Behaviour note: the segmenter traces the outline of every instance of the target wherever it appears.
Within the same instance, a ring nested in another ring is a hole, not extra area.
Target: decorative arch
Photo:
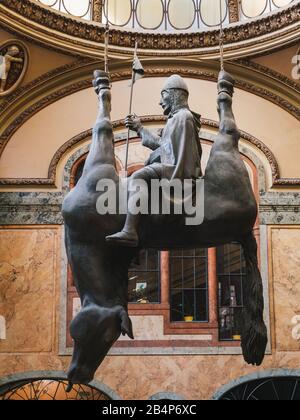
[[[16,92],[13,97],[4,102],[0,106],[3,115],[0,133],[0,156],[13,135],[23,124],[44,108],[69,95],[91,87],[91,74],[97,66],[97,62],[91,59],[82,59],[52,71],[31,82]],[[300,121],[299,95],[300,91],[299,84],[273,70],[258,64],[245,60],[238,60],[237,62],[228,64],[228,69],[234,76],[236,80],[236,88],[253,94],[275,104]],[[189,61],[188,65],[184,60],[178,67],[178,61],[167,60],[167,62],[159,61],[159,67],[145,61],[145,69],[148,78],[157,77],[166,77],[176,73],[189,78],[216,82],[218,77],[218,68],[216,63],[199,67],[199,62]],[[132,74],[129,65],[122,64],[119,68],[111,72],[111,81],[115,82],[130,79]],[[68,71],[72,72],[73,78],[76,82],[70,84],[70,75]],[[20,105],[12,111],[10,106],[14,107],[17,100]],[[27,104],[29,91],[31,96],[29,107]],[[32,96],[37,96],[36,102],[32,102]],[[259,84],[254,84],[252,80],[257,80]],[[286,95],[282,95],[282,90],[286,91]],[[41,87],[44,94],[41,98]],[[9,185],[14,185],[12,179]],[[10,118],[8,123],[7,113]],[[53,91],[49,92],[53,86]],[[58,90],[57,85],[61,86]],[[36,94],[32,93],[36,90]]]
[[[0,379],[0,401],[2,396],[10,392],[10,390],[18,388],[35,381],[59,381],[63,384],[63,388],[67,383],[67,374],[62,371],[29,371],[31,372],[26,372],[15,374],[1,378]],[[89,384],[89,388],[98,392],[98,396],[101,400],[101,396],[103,395],[102,399],[113,400],[122,400],[117,393],[116,393],[102,382],[95,380]]]
[[[233,400],[245,400],[253,398],[254,400],[253,392],[261,386],[264,386],[269,381],[280,379],[287,382],[290,380],[295,382],[295,383],[299,388],[298,394],[300,399],[300,370],[284,369],[275,369],[267,371],[257,372],[239,378],[223,386],[213,395],[212,400],[232,399]],[[291,386],[292,392],[291,396],[298,390]],[[249,388],[249,386],[252,382],[252,388]]]

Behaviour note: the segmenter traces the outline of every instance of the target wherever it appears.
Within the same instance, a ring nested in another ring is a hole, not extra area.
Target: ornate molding
[[[18,179],[0,179],[0,185],[5,186],[45,186],[55,188],[56,173],[58,164],[64,155],[77,146],[88,139],[92,136],[92,129],[88,129],[70,139],[58,149],[52,159],[48,169],[48,178]],[[253,136],[241,130],[240,132],[241,138],[262,152],[268,160],[271,169],[273,186],[300,186],[300,178],[281,178],[279,166],[273,153],[264,143]],[[151,116],[142,116],[141,119],[144,124],[155,123],[164,123],[167,117],[155,115],[157,116],[149,115]],[[202,118],[201,121],[203,127],[213,128],[217,130],[219,127],[219,123],[209,119]],[[125,126],[124,120],[117,120],[112,123],[115,131]],[[121,144],[125,141],[121,139],[116,140],[116,144]]]
[[[20,51],[20,56],[17,56],[17,58],[21,58],[23,61],[21,67],[18,72],[13,70],[14,62],[11,68],[11,72],[13,76],[11,86],[8,87],[4,92],[0,92],[0,99],[7,97],[17,90],[18,87],[22,82],[26,74],[29,62],[29,52],[27,46],[23,42],[18,39],[9,39],[0,45],[0,52],[7,49],[10,46],[16,45]],[[9,83],[10,72],[9,74],[8,81]],[[18,67],[21,65],[17,63]]]
[[[293,89],[297,92],[300,93],[300,83],[295,81],[280,73],[268,67],[262,65],[250,60],[242,59],[240,59],[235,61],[237,63],[249,69],[251,69],[276,80],[281,82],[292,89]]]
[[[77,48],[86,45],[87,40],[103,46],[105,27],[94,22],[87,22],[64,15],[42,6],[29,0],[2,0],[1,12],[15,21],[24,23],[25,18],[29,25],[38,24],[40,33],[50,31],[57,31],[53,35],[58,40],[65,41],[67,37],[73,37],[69,39],[70,44]],[[212,30],[204,32],[184,33],[148,33],[125,30],[111,29],[110,34],[110,46],[124,49],[133,48],[137,39],[140,49],[154,51],[158,54],[157,50],[163,50],[164,55],[173,50],[196,50],[208,48],[217,50],[219,41],[219,30]],[[225,35],[225,42],[228,46],[228,50],[235,49],[238,46],[230,45],[248,41],[254,38],[267,36],[275,32],[283,30],[300,22],[300,5],[297,3],[292,6],[260,18],[228,26],[224,29]],[[232,19],[236,17],[235,8],[232,8]],[[252,44],[257,46],[257,40]],[[97,49],[94,43],[93,48]]]

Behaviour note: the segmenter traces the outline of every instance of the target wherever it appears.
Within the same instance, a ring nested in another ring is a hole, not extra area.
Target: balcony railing
[[[219,26],[221,13],[220,6],[220,0],[36,0],[39,2],[54,9],[75,17],[106,23],[108,21],[110,25],[114,26],[143,31],[165,31],[169,32],[191,30],[189,31],[206,30],[213,27]],[[300,0],[221,0],[223,24],[241,21],[261,16],[289,5]]]

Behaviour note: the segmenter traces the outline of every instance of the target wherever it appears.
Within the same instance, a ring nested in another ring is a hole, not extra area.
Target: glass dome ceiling
[[[240,22],[253,18],[258,17],[297,2],[299,0],[238,0],[231,2],[227,0],[35,0],[40,3],[67,14],[88,20],[96,20],[104,23],[108,20],[111,26],[120,27],[142,31],[174,32],[188,30],[192,31],[203,30],[203,31],[213,27],[219,26],[221,11],[224,25],[230,22],[230,8],[234,2],[239,8],[238,13]]]

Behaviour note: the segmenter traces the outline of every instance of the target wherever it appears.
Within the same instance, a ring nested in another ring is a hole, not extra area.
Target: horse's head
[[[92,380],[97,369],[100,365],[112,346],[117,340],[122,332],[123,335],[127,334],[133,340],[132,324],[125,309],[121,306],[117,306],[110,308],[102,307],[92,304],[82,309],[78,315],[74,319],[71,324],[70,331],[72,337],[74,341],[74,347],[73,356],[68,376],[70,383],[76,383],[87,384]]]

